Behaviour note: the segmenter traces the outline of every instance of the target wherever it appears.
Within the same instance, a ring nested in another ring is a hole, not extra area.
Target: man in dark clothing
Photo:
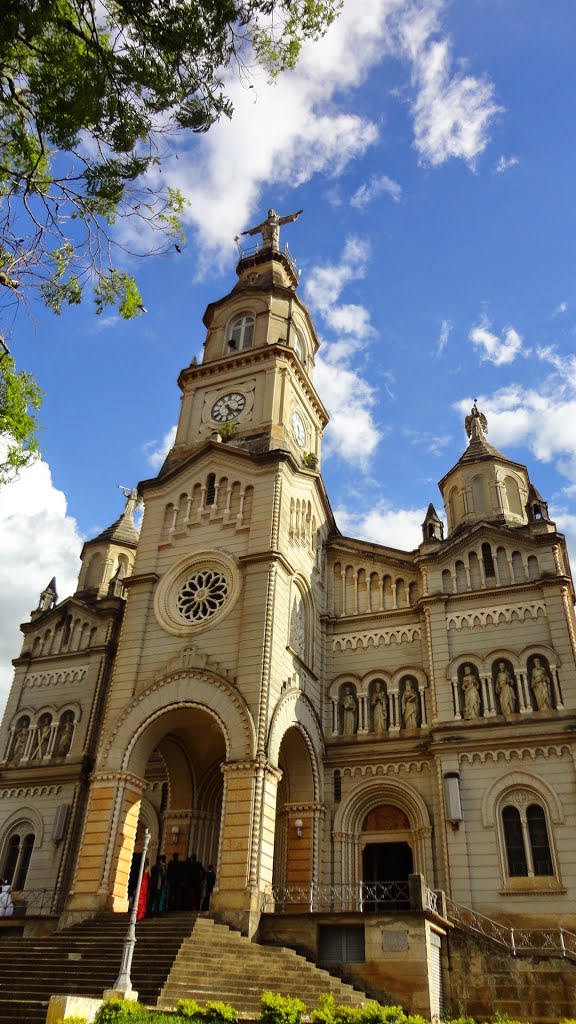
[[[198,861],[196,853],[191,855],[189,869],[190,881],[192,892],[192,909],[197,911],[201,909],[201,891],[204,872],[202,864]]]
[[[168,897],[168,906],[170,910],[174,910],[181,909],[182,897],[182,866],[179,860],[179,855],[176,851],[167,867]]]
[[[203,895],[201,905],[201,909],[205,911],[209,910],[211,896],[215,883],[216,877],[213,865],[209,864],[204,874],[202,889]]]

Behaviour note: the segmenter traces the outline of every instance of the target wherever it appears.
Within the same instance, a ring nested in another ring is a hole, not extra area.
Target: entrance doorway
[[[363,877],[364,881],[373,883],[406,882],[413,869],[413,861],[412,850],[407,842],[376,842],[367,844],[363,851]]]
[[[413,869],[413,861],[412,850],[406,841],[368,843],[363,850],[362,862],[363,872],[363,910],[369,912],[380,912],[410,909],[408,879]]]

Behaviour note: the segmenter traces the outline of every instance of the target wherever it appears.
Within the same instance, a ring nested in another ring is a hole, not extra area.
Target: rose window
[[[191,623],[199,623],[213,615],[222,607],[229,593],[229,584],[227,578],[222,572],[212,569],[207,569],[194,573],[180,588],[176,602],[179,614],[181,618]]]

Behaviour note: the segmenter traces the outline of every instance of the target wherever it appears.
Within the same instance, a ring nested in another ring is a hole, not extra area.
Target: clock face
[[[306,442],[306,429],[302,418],[298,411],[293,411],[291,418],[291,424],[294,437],[298,445],[303,448]]]
[[[231,392],[220,397],[214,404],[211,411],[212,420],[222,423],[230,421],[238,417],[242,412],[246,405],[246,396],[239,392]]]

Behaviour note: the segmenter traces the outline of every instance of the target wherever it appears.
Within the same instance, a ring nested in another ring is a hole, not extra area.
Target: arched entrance
[[[385,898],[387,909],[403,909],[410,904],[404,895],[409,876],[413,871],[414,864],[412,835],[408,818],[400,808],[389,804],[382,804],[371,810],[366,816],[362,824],[361,850],[362,856],[362,881],[371,885],[376,885],[378,893]],[[371,910],[380,909],[377,900],[367,902],[364,909]]]
[[[318,808],[315,798],[315,781],[311,755],[303,732],[297,726],[292,726],[285,732],[280,745],[278,765],[283,774],[278,786],[275,837],[273,882],[279,886],[309,886],[315,876],[315,852],[317,848],[317,820]]]
[[[144,732],[134,750],[132,761],[140,761],[149,753],[143,770],[146,783],[141,802],[128,887],[129,895],[141,858],[143,829],[147,827],[151,834],[148,859],[152,865],[157,856],[165,855],[167,864],[174,860],[180,867],[183,892],[179,905],[184,909],[191,909],[196,900],[186,884],[186,866],[193,854],[205,866],[217,868],[223,785],[221,767],[226,755],[225,738],[219,723],[204,709],[194,707],[165,713]]]

